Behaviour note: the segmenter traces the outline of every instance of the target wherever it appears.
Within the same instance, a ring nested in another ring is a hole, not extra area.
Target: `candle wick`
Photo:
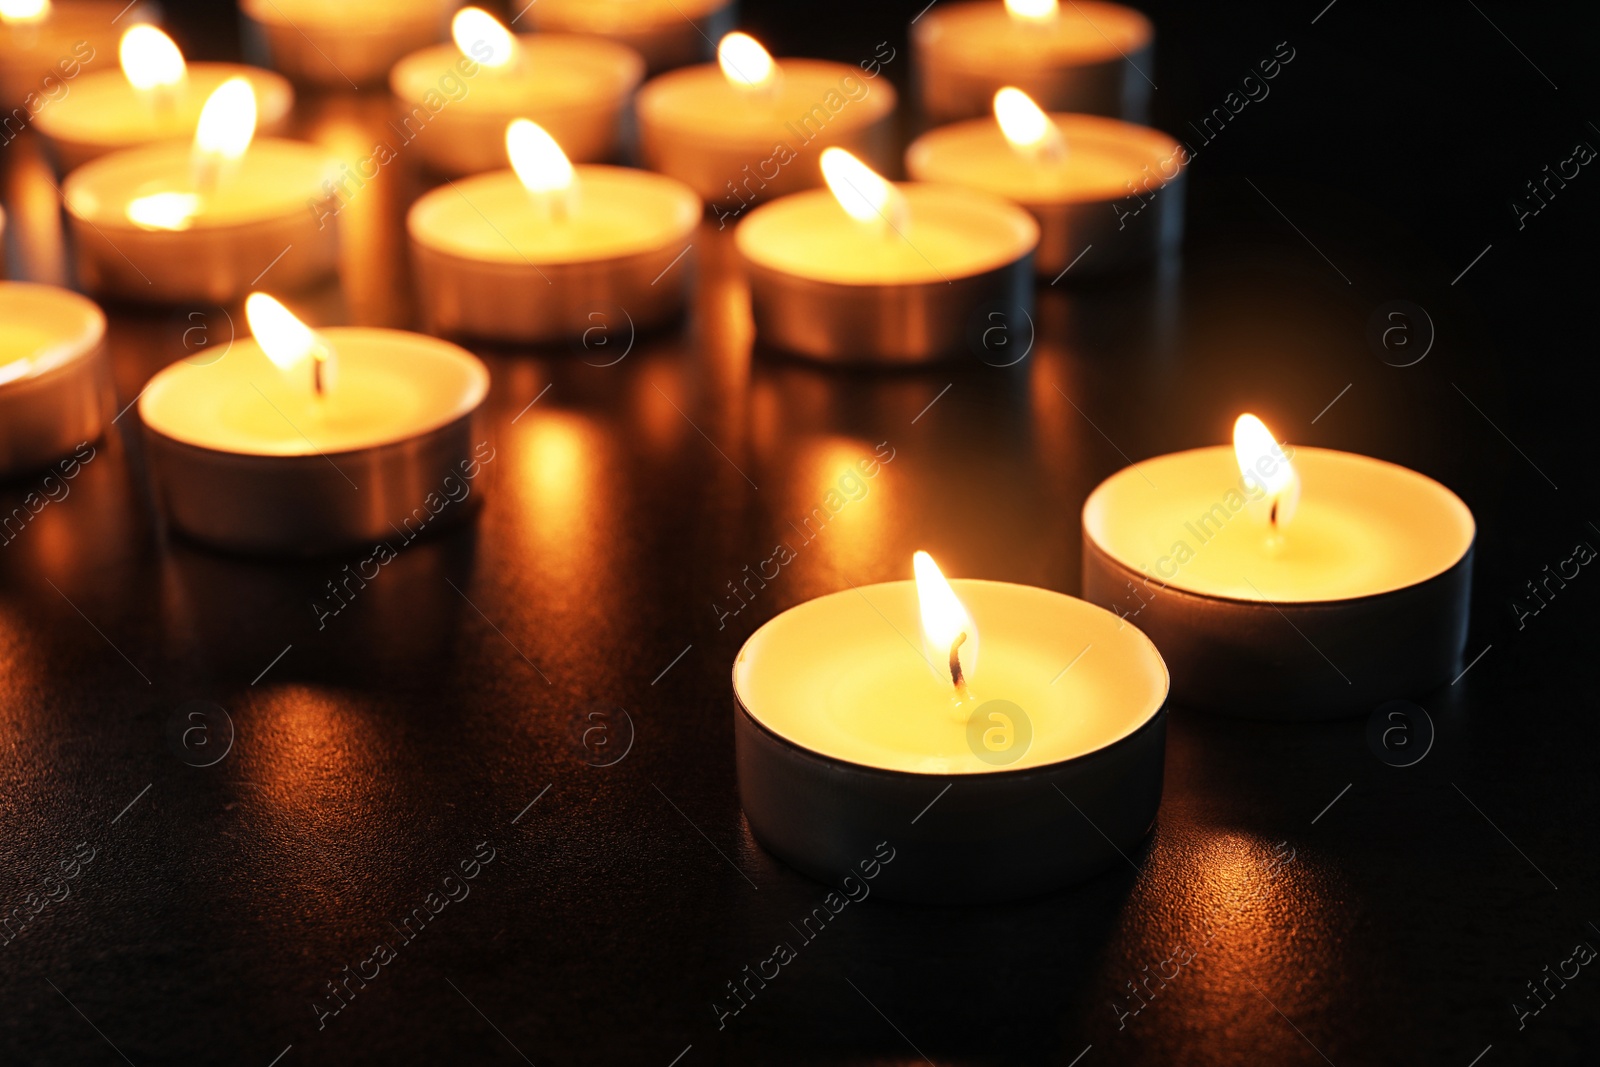
[[[1274,497],[1269,510],[1269,522],[1275,533],[1277,528],[1277,520],[1279,505],[1278,497]]]
[[[970,693],[966,684],[958,653],[960,648],[966,642],[968,634],[961,631],[952,643],[949,654],[949,668],[953,684],[958,694],[963,700],[970,699]]]
[[[326,394],[325,368],[327,360],[326,352],[319,348],[313,355],[313,381],[314,391],[317,397],[322,399]]]

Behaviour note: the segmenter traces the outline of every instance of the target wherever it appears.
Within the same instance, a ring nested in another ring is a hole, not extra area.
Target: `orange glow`
[[[24,23],[40,21],[49,16],[51,8],[51,0],[0,0],[0,22],[15,23]]]

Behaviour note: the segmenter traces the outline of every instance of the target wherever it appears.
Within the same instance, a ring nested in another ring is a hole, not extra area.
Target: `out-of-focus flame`
[[[508,125],[506,133],[507,153],[513,169],[524,186],[533,195],[565,192],[570,189],[574,180],[574,168],[556,140],[544,128],[529,120],[518,119]]]
[[[452,21],[452,37],[461,52],[486,66],[493,68],[504,68],[515,59],[518,49],[516,40],[503,24],[482,8],[466,7],[458,11]]]
[[[1055,160],[1064,159],[1066,148],[1064,137],[1055,122],[1022,90],[1008,86],[997,91],[993,100],[993,110],[1004,137],[1015,148],[1030,155]]]
[[[898,230],[903,227],[904,203],[903,198],[890,183],[845,149],[830,146],[822,151],[820,162],[826,182],[843,209],[853,218],[866,223],[885,223]]]
[[[1005,0],[1006,11],[1015,19],[1023,22],[1043,23],[1055,19],[1059,13],[1059,0]]]
[[[257,105],[254,91],[249,81],[241,76],[226,80],[209,96],[200,114],[194,144],[196,155],[209,160],[231,163],[244,155],[254,137],[257,120]]]
[[[717,48],[718,62],[728,82],[743,88],[760,89],[770,86],[774,80],[776,68],[770,53],[752,37],[742,32],[732,32],[722,38]]]
[[[26,23],[40,21],[48,16],[52,7],[50,0],[0,0],[0,22],[15,23]]]
[[[186,78],[186,65],[181,52],[169,36],[159,29],[152,26],[140,24],[132,27],[122,36],[119,46],[120,63],[126,78],[138,91],[176,88]]]

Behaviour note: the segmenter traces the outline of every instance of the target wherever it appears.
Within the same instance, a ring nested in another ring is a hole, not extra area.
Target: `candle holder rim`
[[[472,379],[468,401],[463,409],[451,413],[442,420],[395,438],[332,451],[324,450],[302,453],[255,452],[211,447],[176,437],[152,424],[145,414],[145,404],[162,375],[184,372],[175,369],[189,364],[181,358],[158,370],[146,383],[134,405],[145,431],[175,445],[201,453],[252,461],[287,463],[298,461],[324,461],[342,456],[365,455],[381,449],[407,446],[420,439],[439,432],[480,411],[486,401],[492,378],[484,362],[464,348],[445,339],[410,331],[379,327],[334,326],[317,328],[315,332],[334,341],[346,333],[394,335],[411,341],[422,340],[461,363]],[[241,338],[239,343],[255,343],[253,338]]]
[[[1115,620],[1138,639],[1161,671],[1161,696],[1147,716],[1114,741],[1071,757],[1046,763],[1005,770],[942,771],[938,772],[903,770],[875,767],[822,753],[773,731],[749,709],[739,689],[738,669],[753,641],[778,618],[806,604],[852,593],[863,594],[890,586],[915,587],[915,579],[901,579],[856,586],[803,601],[767,619],[742,642],[730,669],[730,684],[737,707],[765,732],[796,749],[830,764],[889,775],[916,775],[932,779],[954,776],[990,778],[997,775],[1022,775],[1053,770],[1095,756],[1138,735],[1166,711],[1172,696],[1172,675],[1158,647],[1145,631],[1097,604],[1056,590],[1024,583],[977,578],[951,578],[949,583],[958,590],[963,585],[1004,586],[1047,593],[1076,603],[1096,614]]]
[[[716,61],[674,68],[651,77],[638,90],[635,105],[642,123],[646,119],[655,126],[680,134],[691,134],[699,141],[737,147],[760,133],[740,132],[727,133],[682,116],[660,96],[679,87],[676,83],[706,76],[707,72],[714,72],[730,91],[729,101],[738,100],[739,88],[727,83]],[[870,92],[857,103],[865,104],[875,97],[886,102],[874,110],[863,107],[848,114],[863,116],[841,122],[845,117],[844,111],[830,119],[829,130],[836,126],[852,130],[871,125],[893,113],[898,103],[898,90],[886,80],[872,87],[879,92]],[[773,57],[779,73],[786,66],[795,71],[810,69],[818,73],[842,71],[854,73],[858,68],[850,64],[812,57]],[[782,116],[773,115],[775,123]]]
[[[915,43],[926,45],[928,39],[946,30],[944,24],[953,18],[991,17],[985,12],[993,10],[1015,23],[1004,9],[1004,5],[993,0],[956,0],[940,5],[928,14],[927,22],[911,28],[911,38]],[[1110,0],[1077,0],[1069,5],[1081,19],[1095,26],[1088,14],[1097,9],[1102,13],[1118,12],[1116,17],[1126,19],[1128,24],[1137,27],[1137,33],[1131,37],[1135,50],[1143,51],[1153,44],[1156,25],[1148,15],[1130,6]],[[1112,50],[1103,56],[1100,50],[1068,52],[1040,52],[1041,65],[1058,66],[1075,55],[1092,56],[1081,64],[1106,61],[1113,57],[1126,62],[1127,56],[1108,38],[1099,45]],[[1033,57],[1014,53],[1006,57],[1008,63],[1015,63]],[[1018,30],[1031,32],[1038,27],[1017,25]],[[1057,17],[1074,18],[1063,11]],[[941,56],[947,62],[951,62],[950,56]]]
[[[104,309],[95,301],[71,289],[39,282],[0,279],[0,297],[9,292],[34,301],[54,301],[63,312],[83,315],[81,327],[60,343],[68,347],[62,358],[42,370],[36,371],[7,384],[19,388],[45,380],[87,358],[91,358],[106,343],[108,322]],[[0,236],[4,231],[4,218],[0,215]]]
[[[825,187],[804,190],[758,205],[734,229],[734,246],[747,269],[761,271],[787,285],[797,285],[828,289],[840,288],[858,292],[879,291],[889,293],[924,287],[934,287],[994,276],[1010,269],[1037,250],[1042,233],[1038,220],[1021,205],[1010,199],[982,190],[946,182],[893,182],[894,188],[921,187],[952,195],[959,199],[989,201],[985,206],[1008,218],[1016,229],[1018,238],[1026,238],[1026,245],[1008,258],[967,271],[952,273],[934,268],[940,277],[902,282],[820,278],[808,273],[798,273],[783,266],[754,257],[749,247],[755,238],[750,237],[752,223],[762,220],[799,200],[818,201],[836,201],[833,191]]]
[[[1422,579],[1389,589],[1348,597],[1313,600],[1276,600],[1234,597],[1197,591],[1169,581],[1162,583],[1162,592],[1176,592],[1202,600],[1227,602],[1242,605],[1272,605],[1280,609],[1325,607],[1336,605],[1349,605],[1404,593],[1448,575],[1472,557],[1478,534],[1476,517],[1460,496],[1437,479],[1402,464],[1365,454],[1318,446],[1298,445],[1293,447],[1296,456],[1302,452],[1328,454],[1379,464],[1431,483],[1465,516],[1470,532],[1462,553],[1447,565]],[[1102,544],[1090,525],[1089,509],[1104,488],[1115,478],[1133,468],[1129,467],[1115,472],[1102,481],[1088,494],[1080,511],[1080,526],[1086,551],[1090,546],[1100,555],[1134,577],[1147,577],[1145,572],[1137,570]],[[1208,445],[1166,453],[1150,458],[1156,459],[1202,452],[1224,452],[1231,456],[1235,453],[1232,445]]]

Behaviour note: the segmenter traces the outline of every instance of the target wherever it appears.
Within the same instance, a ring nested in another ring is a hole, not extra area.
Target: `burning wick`
[[[970,700],[971,696],[966,684],[958,653],[960,648],[967,640],[967,633],[961,631],[952,643],[949,655],[949,668],[954,687],[962,700]]]

